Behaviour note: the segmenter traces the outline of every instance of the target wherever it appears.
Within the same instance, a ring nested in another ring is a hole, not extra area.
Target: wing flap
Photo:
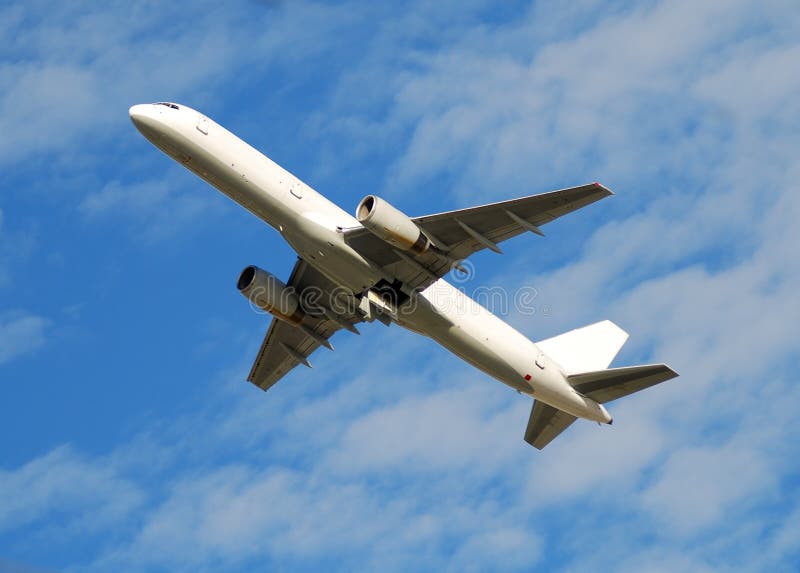
[[[577,418],[574,416],[537,400],[534,400],[531,412],[525,434],[525,441],[540,450],[542,449],[571,425]]]

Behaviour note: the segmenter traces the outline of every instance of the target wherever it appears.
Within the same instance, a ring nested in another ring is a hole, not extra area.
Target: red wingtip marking
[[[531,376],[530,374],[526,374],[524,378],[526,381],[530,381],[531,380]]]

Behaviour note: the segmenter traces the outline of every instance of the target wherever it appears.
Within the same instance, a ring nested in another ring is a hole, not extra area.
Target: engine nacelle
[[[237,288],[252,304],[261,309],[268,312],[279,319],[292,324],[299,324],[303,319],[305,315],[301,309],[299,298],[295,291],[269,272],[252,265],[247,267],[240,273],[237,283]]]
[[[388,243],[404,251],[410,251],[420,254],[426,252],[431,245],[430,241],[421,230],[410,218],[387,202],[373,195],[367,195],[359,204],[356,211],[356,218],[361,223],[371,232]]]

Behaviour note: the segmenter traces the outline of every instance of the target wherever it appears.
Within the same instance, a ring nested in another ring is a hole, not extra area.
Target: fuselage
[[[342,230],[361,225],[356,219],[261,153],[204,115],[188,107],[171,103],[136,105],[129,110],[132,120],[145,137],[164,152],[277,230],[299,255],[336,284],[359,296],[382,279],[392,280],[384,271],[361,255],[346,242]],[[397,311],[395,323],[430,338],[482,371],[519,391],[576,416],[605,423],[612,419],[603,406],[575,391],[569,384],[561,367],[540,350],[535,343],[448,282],[440,279],[421,292],[413,292]]]

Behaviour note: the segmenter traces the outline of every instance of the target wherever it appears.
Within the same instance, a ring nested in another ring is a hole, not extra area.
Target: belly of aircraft
[[[368,263],[359,257],[341,239],[335,232],[318,225],[308,224],[298,231],[288,228],[282,233],[284,238],[297,253],[302,258],[317,269],[335,284],[356,294],[361,293],[379,281],[381,277]]]
[[[469,324],[460,324],[444,313],[422,295],[417,295],[415,299],[402,306],[399,313],[397,323],[406,328],[429,337],[460,358],[494,378],[521,392],[530,393],[532,388],[517,373],[503,354],[503,349],[483,340]]]

